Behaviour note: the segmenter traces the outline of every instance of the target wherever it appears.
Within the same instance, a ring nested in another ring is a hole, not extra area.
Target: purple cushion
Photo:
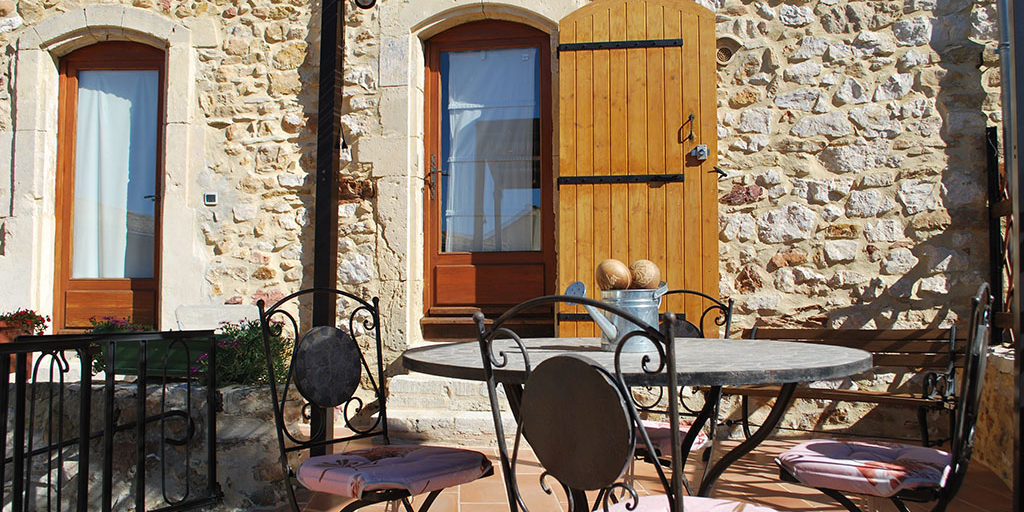
[[[491,469],[491,463],[483,454],[474,451],[444,447],[387,445],[340,454],[311,457],[301,464],[296,476],[302,485],[310,490],[359,499],[365,492],[387,489],[405,489],[413,496],[473,481],[487,474]]]
[[[932,448],[886,442],[822,439],[805,442],[785,452],[776,459],[776,463],[791,474],[799,481],[808,486],[883,497],[890,497],[904,490],[942,487],[950,471],[950,455],[946,452]]]
[[[700,497],[685,496],[683,505],[686,512],[775,512],[774,510],[766,507],[752,505],[748,503]],[[666,512],[670,510],[668,500],[665,495],[640,496],[638,506],[630,512]],[[627,499],[609,507],[609,512],[628,512],[631,510],[626,506],[633,503]]]
[[[645,420],[640,421],[647,432],[647,433],[654,448],[660,451],[661,456],[671,456],[671,446],[670,427],[668,422]],[[702,429],[697,435],[691,448],[691,452],[702,449],[709,444],[709,438]],[[685,437],[691,427],[691,424],[680,422],[679,427],[680,436]],[[642,446],[642,438],[638,437],[638,446]]]

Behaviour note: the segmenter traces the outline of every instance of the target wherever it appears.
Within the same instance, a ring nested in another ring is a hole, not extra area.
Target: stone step
[[[389,381],[389,393],[388,402],[389,414],[403,409],[447,411],[458,412],[467,411],[490,412],[490,404],[485,383],[472,381],[439,377],[421,374],[408,374],[392,377]],[[507,410],[507,402],[499,387],[499,402],[504,410]]]
[[[388,411],[389,434],[392,440],[422,442],[432,444],[454,446],[492,446],[496,444],[493,419],[491,411],[464,411],[458,412],[408,408]],[[502,414],[503,429],[510,440],[515,432],[516,424],[510,411]]]
[[[428,442],[434,444],[461,446],[490,446],[496,444],[489,399],[485,383],[413,373],[390,378],[388,405],[389,429],[392,437],[400,440]],[[514,433],[515,424],[503,392],[499,389],[499,403],[504,411],[503,422],[506,433]]]

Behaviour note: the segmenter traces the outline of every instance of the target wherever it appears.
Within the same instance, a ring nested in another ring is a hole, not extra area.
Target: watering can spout
[[[606,338],[612,340],[616,339],[617,329],[609,319],[598,309],[589,305],[584,305],[584,307],[592,319],[598,326]],[[586,297],[586,286],[583,282],[577,281],[569,285],[564,295],[578,297]]]

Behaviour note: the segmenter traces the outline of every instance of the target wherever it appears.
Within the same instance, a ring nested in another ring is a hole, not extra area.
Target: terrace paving
[[[731,466],[716,484],[712,497],[743,501],[772,507],[778,511],[809,512],[846,512],[837,503],[816,490],[779,481],[773,458],[802,439],[772,439],[764,442],[753,452]],[[949,512],[1008,512],[1012,510],[1012,492],[995,474],[975,461],[970,467],[966,480],[956,498],[948,508]],[[497,471],[494,476],[444,491],[429,510],[433,512],[496,512],[508,509],[503,481]],[[560,512],[567,509],[564,497],[556,492],[557,498],[545,495],[536,483],[541,469],[531,454],[521,459],[519,471],[524,497],[531,511],[546,512]],[[636,488],[640,494],[657,493],[660,486],[653,466],[638,461],[635,466]],[[304,493],[303,512],[323,512],[340,510],[340,505],[334,497]],[[886,500],[873,500],[855,499],[866,512],[896,512],[896,507]],[[691,456],[687,470],[688,475],[693,481],[703,466],[695,456]],[[497,451],[494,447],[477,448],[490,456],[497,470],[499,466]],[[913,512],[930,511],[933,504],[909,504]],[[385,512],[385,503],[361,509],[370,512]],[[722,446],[728,448],[735,445],[737,440],[722,441]],[[418,507],[421,497],[414,501],[414,507]],[[279,510],[288,510],[284,504]]]

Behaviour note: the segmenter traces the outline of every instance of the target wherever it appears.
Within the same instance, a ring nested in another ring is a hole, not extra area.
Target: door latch
[[[709,150],[707,145],[701,144],[694,147],[690,154],[692,156],[702,161],[708,159],[709,155]]]
[[[435,175],[447,176],[448,174],[438,169],[436,154],[432,154],[430,160],[430,168],[425,177],[423,178],[430,193],[431,200],[435,200],[435,193],[437,184],[437,180],[435,180]]]

